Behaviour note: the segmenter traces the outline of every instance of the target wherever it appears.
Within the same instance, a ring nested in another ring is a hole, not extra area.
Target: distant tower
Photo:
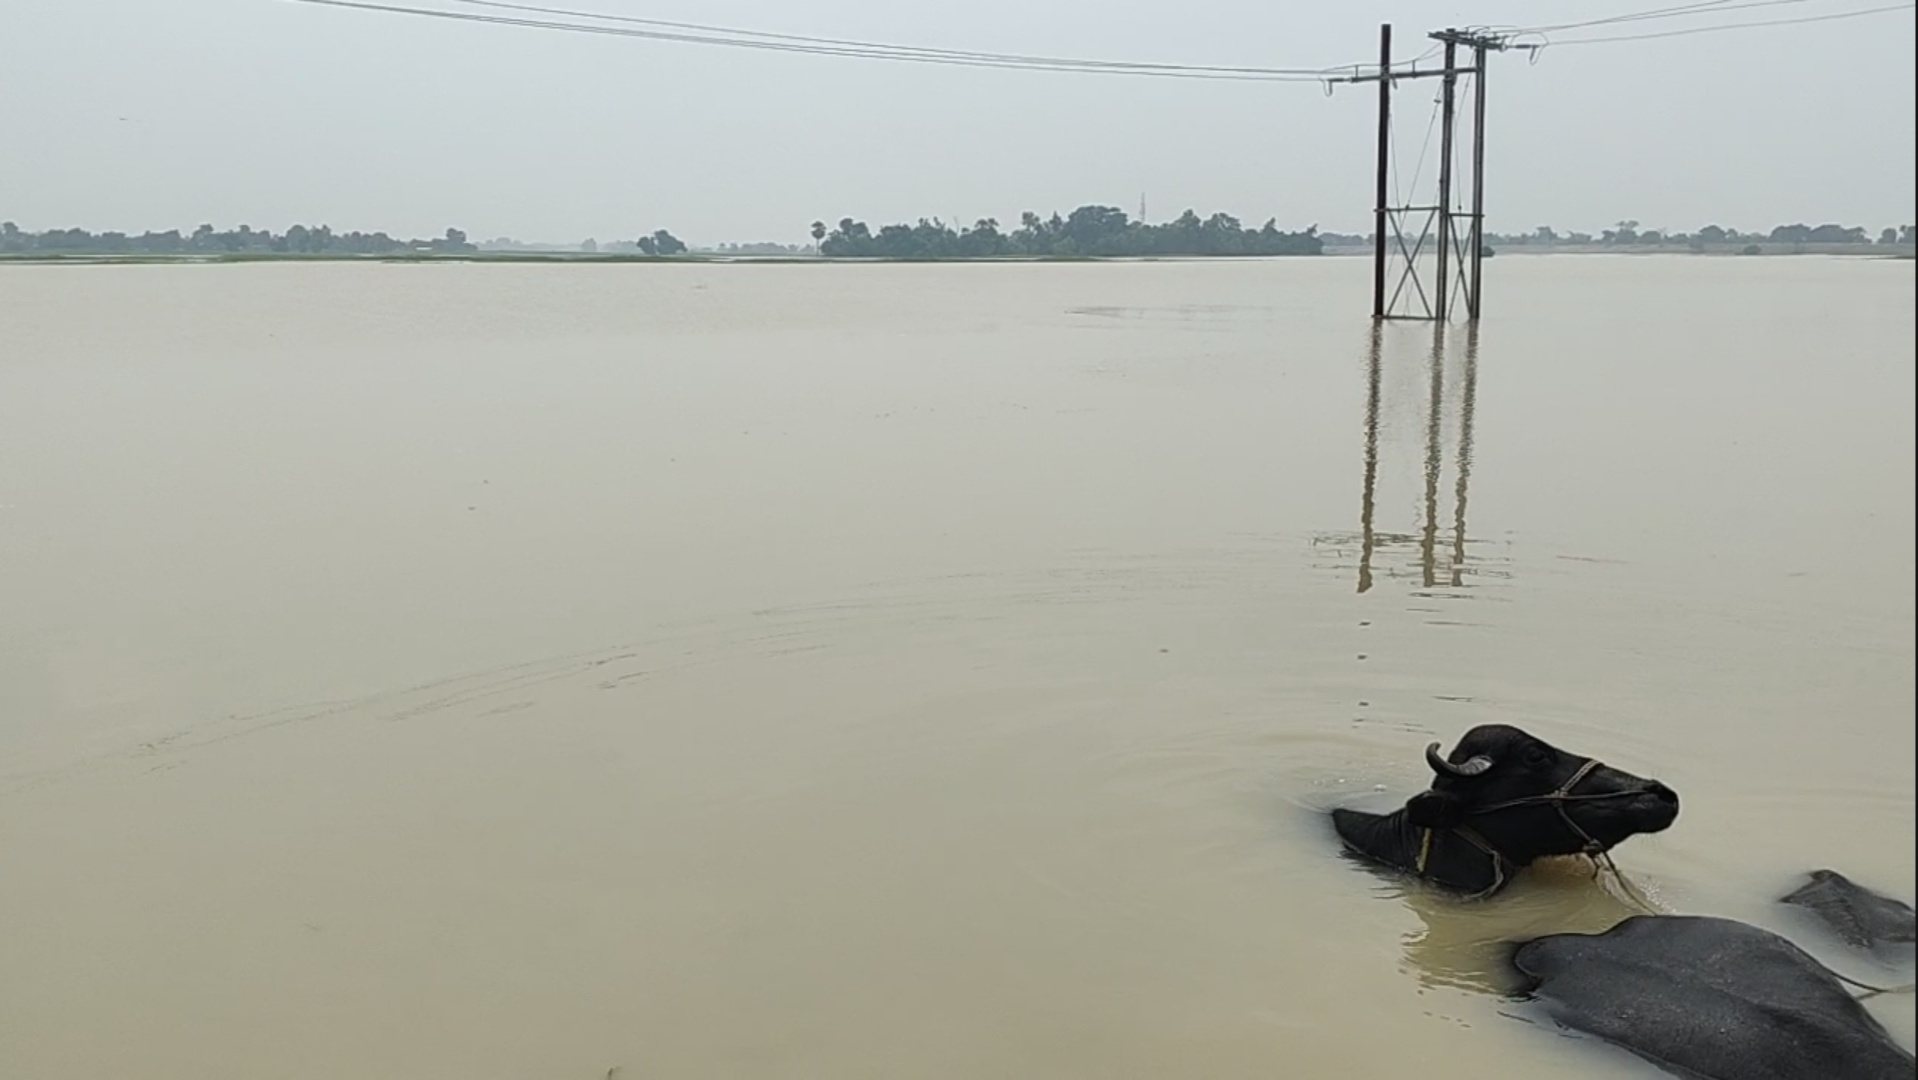
[[[1142,193],[1140,199],[1138,219],[1142,224],[1146,221],[1146,198],[1144,193]]]

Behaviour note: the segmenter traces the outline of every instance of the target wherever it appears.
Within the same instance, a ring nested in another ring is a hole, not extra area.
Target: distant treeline
[[[1766,232],[1746,232],[1710,224],[1690,233],[1641,228],[1638,221],[1626,220],[1597,234],[1572,231],[1561,233],[1549,226],[1541,226],[1529,233],[1485,235],[1487,244],[1500,247],[1576,245],[1649,246],[1671,245],[1698,248],[1731,243],[1812,244],[1826,245],[1874,243],[1868,229],[1859,226],[1790,224],[1777,226]],[[1875,243],[1888,246],[1912,244],[1914,237],[1912,224],[1896,228],[1886,227],[1877,234]],[[1351,245],[1371,243],[1371,236],[1324,234],[1328,243]]]
[[[773,242],[749,242],[745,243],[720,243],[709,248],[697,249],[703,253],[708,253],[724,256],[765,257],[793,257],[810,255],[814,253],[811,247],[804,245]]]
[[[384,233],[335,233],[327,226],[293,225],[280,234],[243,225],[225,232],[205,224],[186,234],[173,230],[132,235],[119,232],[93,233],[83,229],[54,229],[38,233],[22,231],[11,221],[0,223],[0,254],[205,255],[252,253],[386,255],[404,253],[464,254],[478,251],[461,230],[448,228],[443,237],[431,239],[396,239]]]
[[[1203,219],[1190,209],[1173,221],[1156,225],[1130,219],[1125,212],[1112,206],[1082,206],[1063,217],[1056,213],[1047,219],[1029,211],[1023,214],[1020,227],[1007,233],[995,219],[987,218],[960,230],[937,219],[922,219],[913,225],[891,224],[873,232],[867,224],[847,217],[830,230],[824,222],[813,222],[812,235],[823,257],[942,259],[1045,257],[1241,256],[1320,255],[1323,245],[1315,226],[1302,232],[1280,231],[1273,220],[1256,229],[1247,229],[1233,216],[1219,212]]]

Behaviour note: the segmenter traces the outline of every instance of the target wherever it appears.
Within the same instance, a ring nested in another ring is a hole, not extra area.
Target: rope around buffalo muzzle
[[[1582,843],[1580,852],[1593,862],[1595,880],[1608,870],[1623,897],[1647,914],[1663,914],[1621,872],[1609,854],[1609,848],[1577,823],[1566,808],[1568,803],[1593,802],[1636,797],[1640,792],[1624,791],[1576,794],[1574,789],[1602,763],[1596,759],[1589,759],[1554,791],[1542,796],[1528,796],[1497,803],[1477,809],[1471,816],[1480,817],[1507,810],[1540,805],[1550,805],[1571,833]]]
[[[1644,914],[1656,915],[1666,913],[1655,905],[1622,873],[1608,851],[1601,850],[1587,855],[1592,861],[1594,869],[1593,880],[1597,881],[1609,874],[1619,893],[1628,901],[1642,910]]]

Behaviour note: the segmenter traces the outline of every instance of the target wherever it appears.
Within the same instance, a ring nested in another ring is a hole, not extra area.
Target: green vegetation
[[[191,232],[95,233],[76,228],[26,232],[12,222],[0,222],[0,258],[82,261],[246,261],[291,258],[379,258],[393,260],[629,261],[807,257],[927,260],[1319,255],[1326,248],[1370,247],[1371,236],[1321,232],[1314,226],[1298,232],[1281,231],[1271,219],[1258,229],[1247,229],[1233,216],[1219,212],[1203,219],[1190,209],[1172,221],[1151,225],[1110,206],[1087,205],[1064,216],[1023,213],[1019,227],[1006,232],[990,217],[960,229],[933,218],[871,229],[866,223],[846,217],[834,228],[819,220],[811,223],[811,245],[756,243],[694,249],[664,228],[631,240],[531,246],[502,238],[476,245],[458,228],[431,239],[397,239],[385,233],[334,232],[327,226],[293,225],[280,234],[243,225],[224,232],[203,224]],[[1759,254],[1805,248],[1867,253],[1913,246],[1914,226],[1884,227],[1874,239],[1863,226],[1789,224],[1754,233],[1710,224],[1690,233],[1642,228],[1637,221],[1625,220],[1595,235],[1541,226],[1527,233],[1485,235],[1488,253],[1507,248],[1533,251],[1622,249]]]
[[[1802,224],[1779,225],[1766,232],[1746,232],[1710,224],[1690,233],[1642,228],[1640,222],[1630,219],[1617,222],[1614,228],[1602,230],[1598,235],[1582,232],[1560,232],[1549,226],[1541,226],[1530,232],[1505,235],[1489,233],[1484,237],[1487,244],[1499,248],[1549,248],[1559,246],[1661,247],[1697,251],[1728,245],[1741,249],[1754,244],[1791,245],[1856,245],[1866,251],[1873,243],[1865,227],[1828,224],[1809,226]],[[1883,229],[1874,242],[1885,247],[1913,244],[1913,225]],[[1326,243],[1354,246],[1371,243],[1370,236],[1322,234]]]
[[[1256,230],[1247,230],[1232,216],[1218,212],[1203,220],[1190,209],[1172,222],[1156,225],[1130,219],[1122,210],[1107,206],[1081,206],[1063,218],[1055,212],[1048,220],[1026,211],[1018,229],[1003,233],[996,219],[982,219],[969,228],[957,229],[936,219],[922,219],[915,225],[896,224],[883,226],[875,233],[865,223],[847,217],[830,231],[823,222],[814,222],[811,231],[821,256],[831,258],[954,259],[1185,256],[1319,255],[1323,247],[1315,226],[1302,232],[1280,231],[1273,220]]]
[[[327,226],[293,225],[280,235],[244,226],[221,233],[206,223],[184,236],[179,230],[133,235],[117,232],[92,233],[78,228],[54,229],[39,233],[25,232],[11,221],[0,223],[0,255],[146,255],[150,256],[467,254],[477,251],[461,230],[449,228],[441,238],[426,240],[399,240],[382,233],[335,233]]]
[[[1704,226],[1691,234],[1640,228],[1639,222],[1629,219],[1618,222],[1615,228],[1601,231],[1598,243],[1612,245],[1663,245],[1696,246],[1732,243],[1768,242],[1775,244],[1871,244],[1864,227],[1823,224],[1816,226],[1793,224],[1776,226],[1767,233],[1745,233],[1713,224]],[[1902,235],[1896,229],[1885,229],[1878,241],[1885,244],[1911,243],[1911,226],[1905,226]],[[1554,237],[1550,228],[1542,228],[1531,235],[1532,239],[1550,243]],[[1524,243],[1526,238],[1502,238],[1508,243]]]
[[[642,254],[649,257],[684,255],[687,251],[687,245],[662,228],[649,236],[644,236],[638,239],[636,246]]]

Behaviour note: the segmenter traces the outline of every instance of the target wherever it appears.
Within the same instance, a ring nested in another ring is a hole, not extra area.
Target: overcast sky
[[[283,0],[6,0],[0,7],[0,215],[27,228],[188,229],[201,222],[279,229],[296,221],[417,236],[459,225],[476,238],[615,239],[665,226],[690,241],[802,240],[812,219],[1002,218],[1104,201],[1160,220],[1186,207],[1350,232],[1368,228],[1375,98],[1369,88],[1186,81],[935,67],[602,38],[307,6]],[[1908,10],[1852,20],[1580,48],[1496,57],[1490,79],[1488,206],[1491,230],[1598,228],[1625,217],[1668,229],[1830,221],[1879,227],[1914,219],[1914,22]],[[546,0],[553,6],[930,46],[1183,63],[1313,67],[1374,58],[1378,22],[1395,22],[1405,58],[1425,48],[1424,31],[1456,23],[1534,25],[1667,6],[1677,0],[1340,0],[964,0]],[[1789,17],[1881,5],[1887,0],[1799,0],[1714,17],[1718,21]],[[1409,84],[1401,98],[1405,153],[1414,157],[1435,84]],[[1666,22],[1614,28],[1641,32],[1690,24]]]

